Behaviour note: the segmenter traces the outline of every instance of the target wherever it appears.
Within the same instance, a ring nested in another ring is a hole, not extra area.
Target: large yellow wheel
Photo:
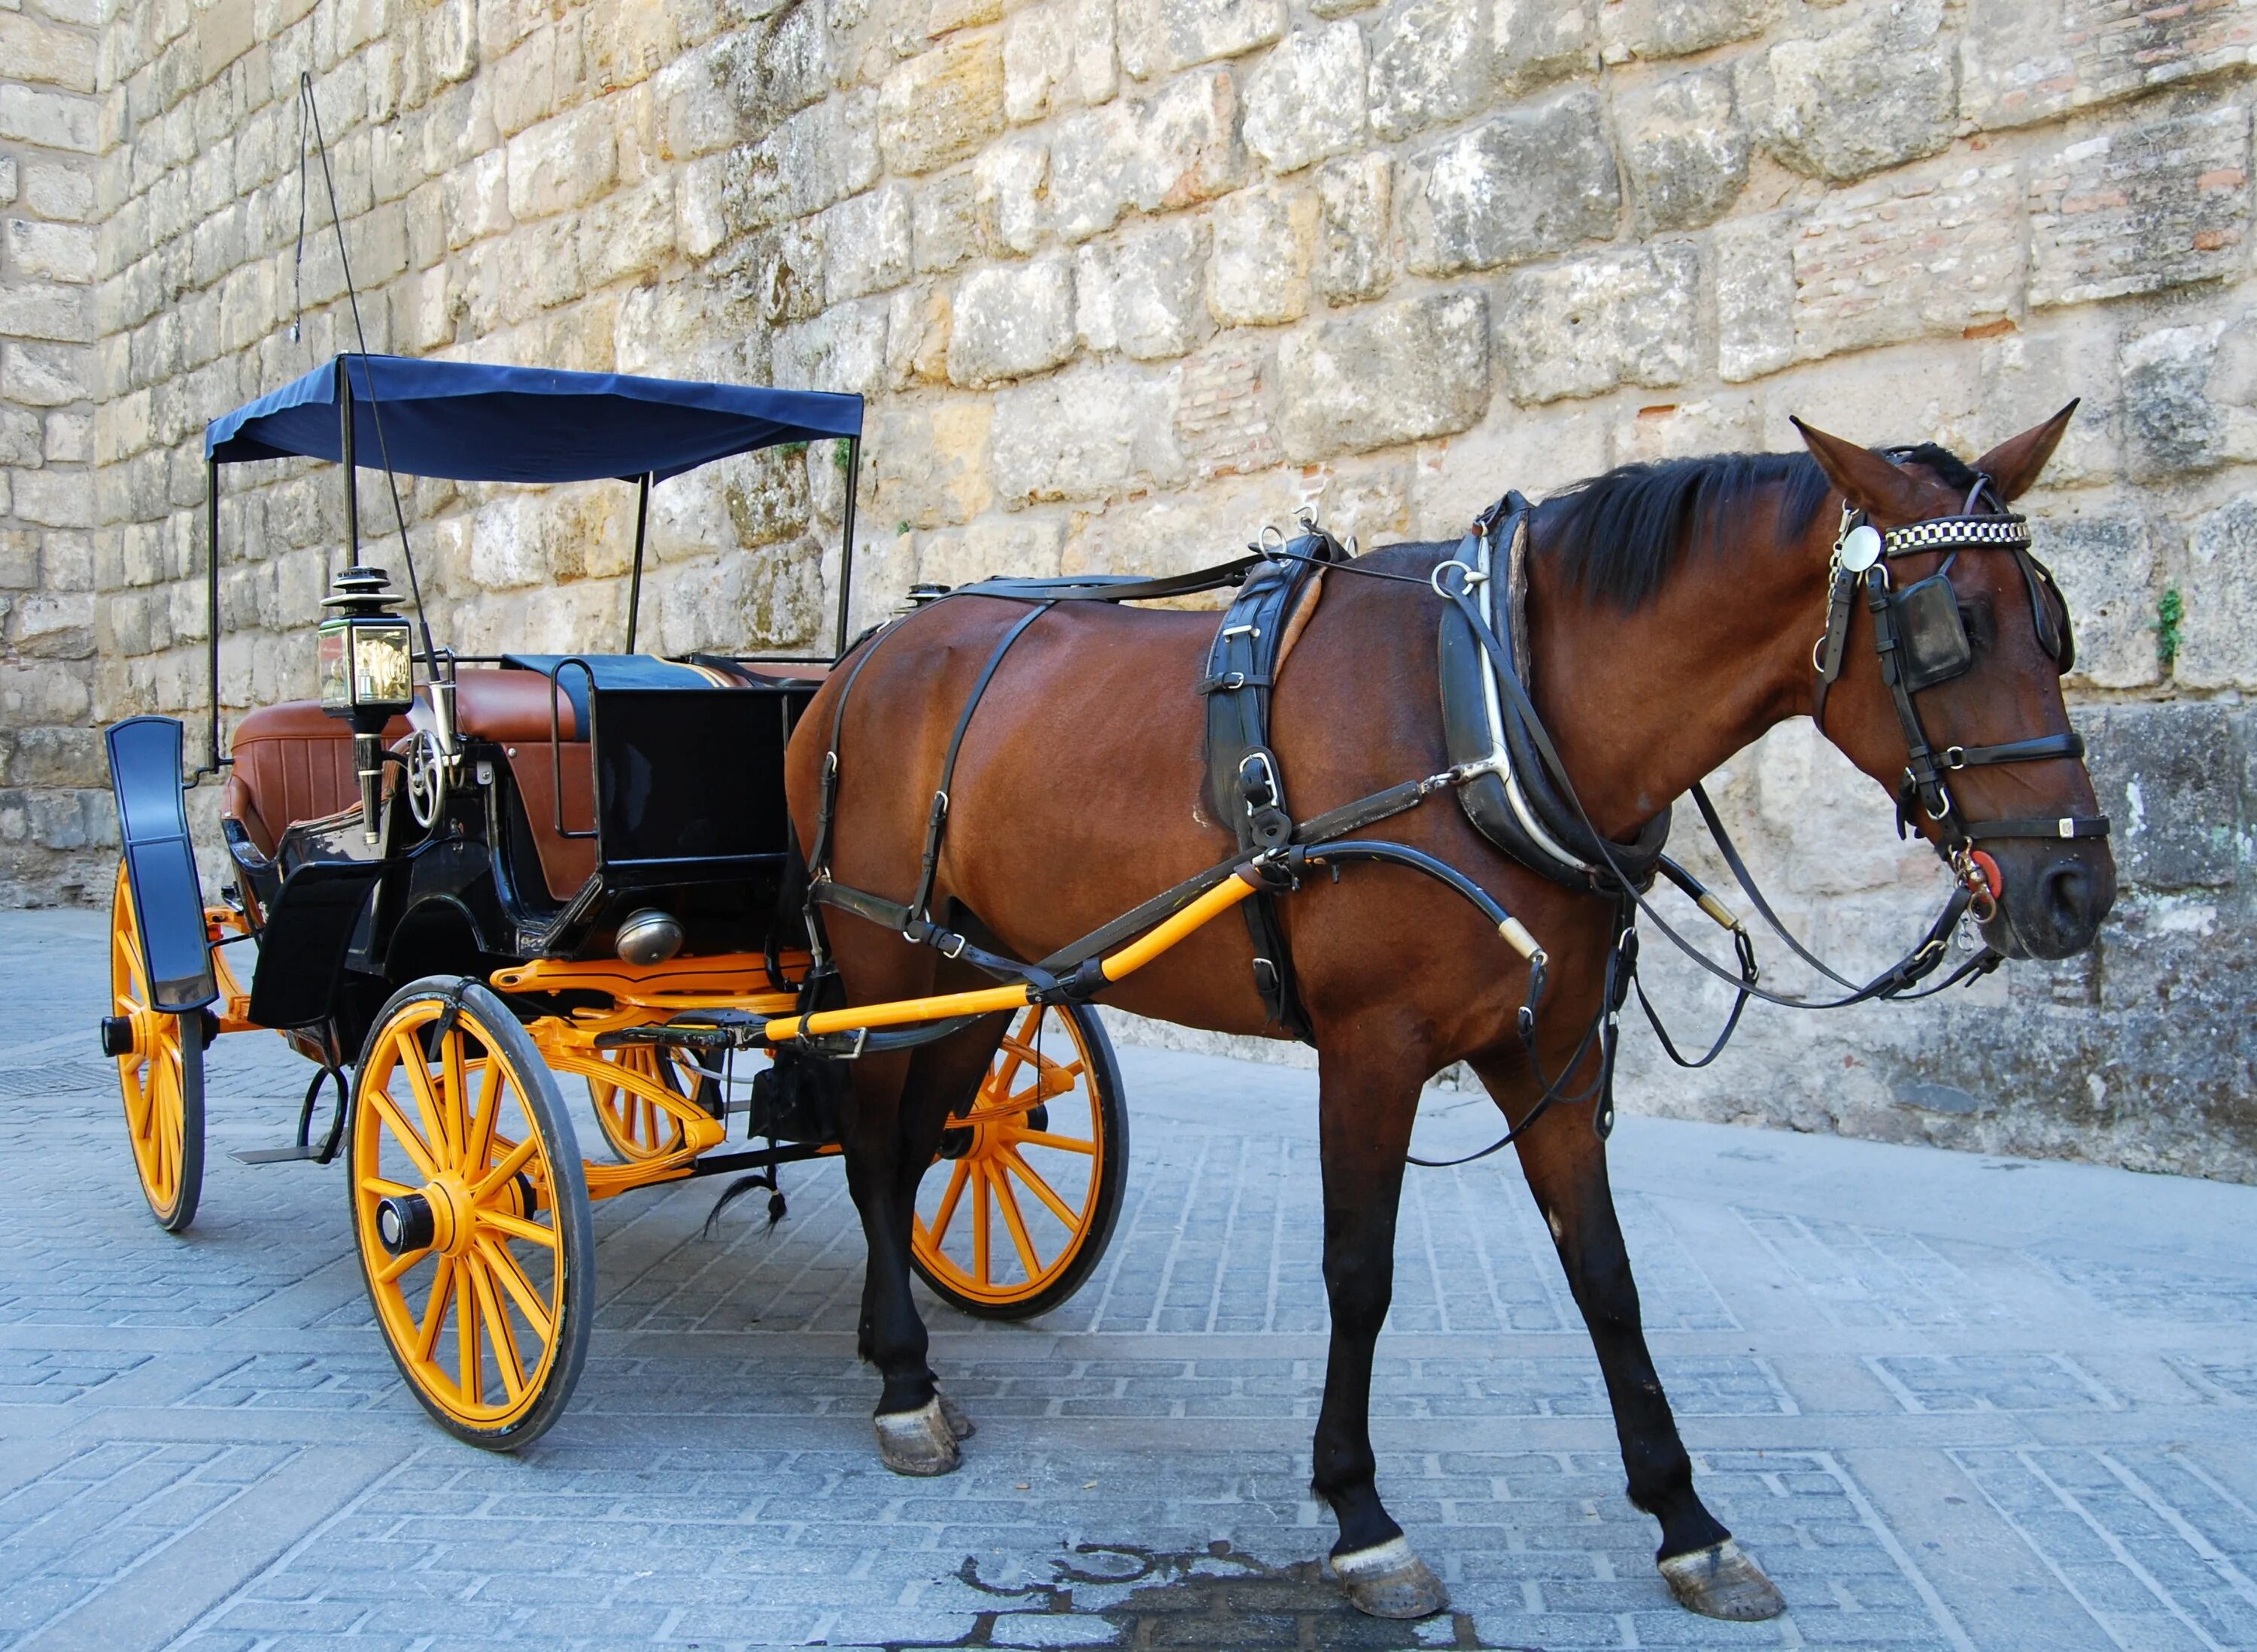
[[[404,1378],[429,1414],[456,1437],[487,1449],[511,1450],[541,1436],[563,1410],[584,1362],[593,1306],[593,1246],[589,1200],[577,1141],[551,1076],[523,1027],[490,989],[456,978],[434,977],[407,986],[384,1007],[354,1078],[349,1176],[353,1230],[376,1317]]]
[[[203,1033],[202,1011],[177,1015],[152,1008],[150,978],[125,868],[121,862],[114,890],[111,948],[112,1020],[104,1029],[105,1048],[123,1051],[116,1055],[130,1143],[141,1190],[156,1220],[167,1232],[183,1232],[192,1221],[199,1202],[204,1156]]]
[[[586,1081],[598,1124],[607,1143],[623,1161],[635,1163],[667,1156],[680,1150],[686,1138],[681,1120],[656,1102],[629,1087],[591,1077]],[[597,1052],[606,1064],[649,1080],[680,1096],[694,1093],[698,1076],[682,1071],[673,1053],[651,1046],[633,1046]]]
[[[1044,1313],[1071,1297],[1101,1257],[1117,1218],[1125,1183],[1128,1126],[1114,1052],[1094,1010],[1088,1006],[1029,1008],[1009,1027],[973,1105],[951,1122],[936,1163],[921,1184],[912,1235],[913,1266],[930,1287],[951,1304],[978,1317],[1017,1319]]]

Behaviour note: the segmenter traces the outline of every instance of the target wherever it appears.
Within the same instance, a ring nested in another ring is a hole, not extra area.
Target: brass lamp
[[[341,570],[323,606],[335,611],[318,628],[318,658],[322,705],[329,715],[350,721],[354,731],[355,765],[359,786],[365,840],[379,842],[383,729],[393,717],[407,713],[414,702],[413,641],[408,620],[390,611],[393,598],[384,570],[356,564]]]

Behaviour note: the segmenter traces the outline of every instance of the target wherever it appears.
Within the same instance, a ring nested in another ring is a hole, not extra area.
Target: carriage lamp
[[[354,731],[355,765],[361,798],[364,838],[373,844],[379,838],[383,729],[391,719],[409,710],[414,698],[412,634],[408,620],[390,611],[393,598],[384,570],[357,565],[341,570],[323,606],[335,611],[318,628],[318,658],[322,705],[329,715],[350,721]]]

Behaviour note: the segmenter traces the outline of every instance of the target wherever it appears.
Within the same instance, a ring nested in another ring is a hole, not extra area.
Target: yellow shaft
[[[764,1037],[772,1046],[798,1038],[1001,1012],[1023,1007],[1032,1000],[1032,988],[1021,985],[897,1001],[876,1006],[772,1019],[765,1026]],[[1256,893],[1256,886],[1236,872],[1142,937],[1100,961],[1100,969],[1107,982],[1117,982],[1161,955],[1217,915]]]

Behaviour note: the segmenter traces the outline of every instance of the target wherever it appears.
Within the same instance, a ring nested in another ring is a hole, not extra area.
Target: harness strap
[[[2060,817],[2015,817],[1974,822],[1962,827],[1963,836],[1971,841],[2011,837],[2077,839],[2108,837],[2112,830],[2108,817],[2063,816]]]
[[[992,653],[967,696],[947,745],[937,786],[930,810],[917,887],[907,907],[911,921],[925,921],[950,808],[950,790],[958,758],[973,717],[1004,658],[1015,643],[1052,604],[1045,600],[1034,606],[1005,633]]]
[[[1984,766],[2063,759],[2082,759],[2086,753],[2085,743],[2080,734],[2074,732],[2049,735],[1988,746],[1947,746],[1942,755],[1945,769],[1951,770]]]

